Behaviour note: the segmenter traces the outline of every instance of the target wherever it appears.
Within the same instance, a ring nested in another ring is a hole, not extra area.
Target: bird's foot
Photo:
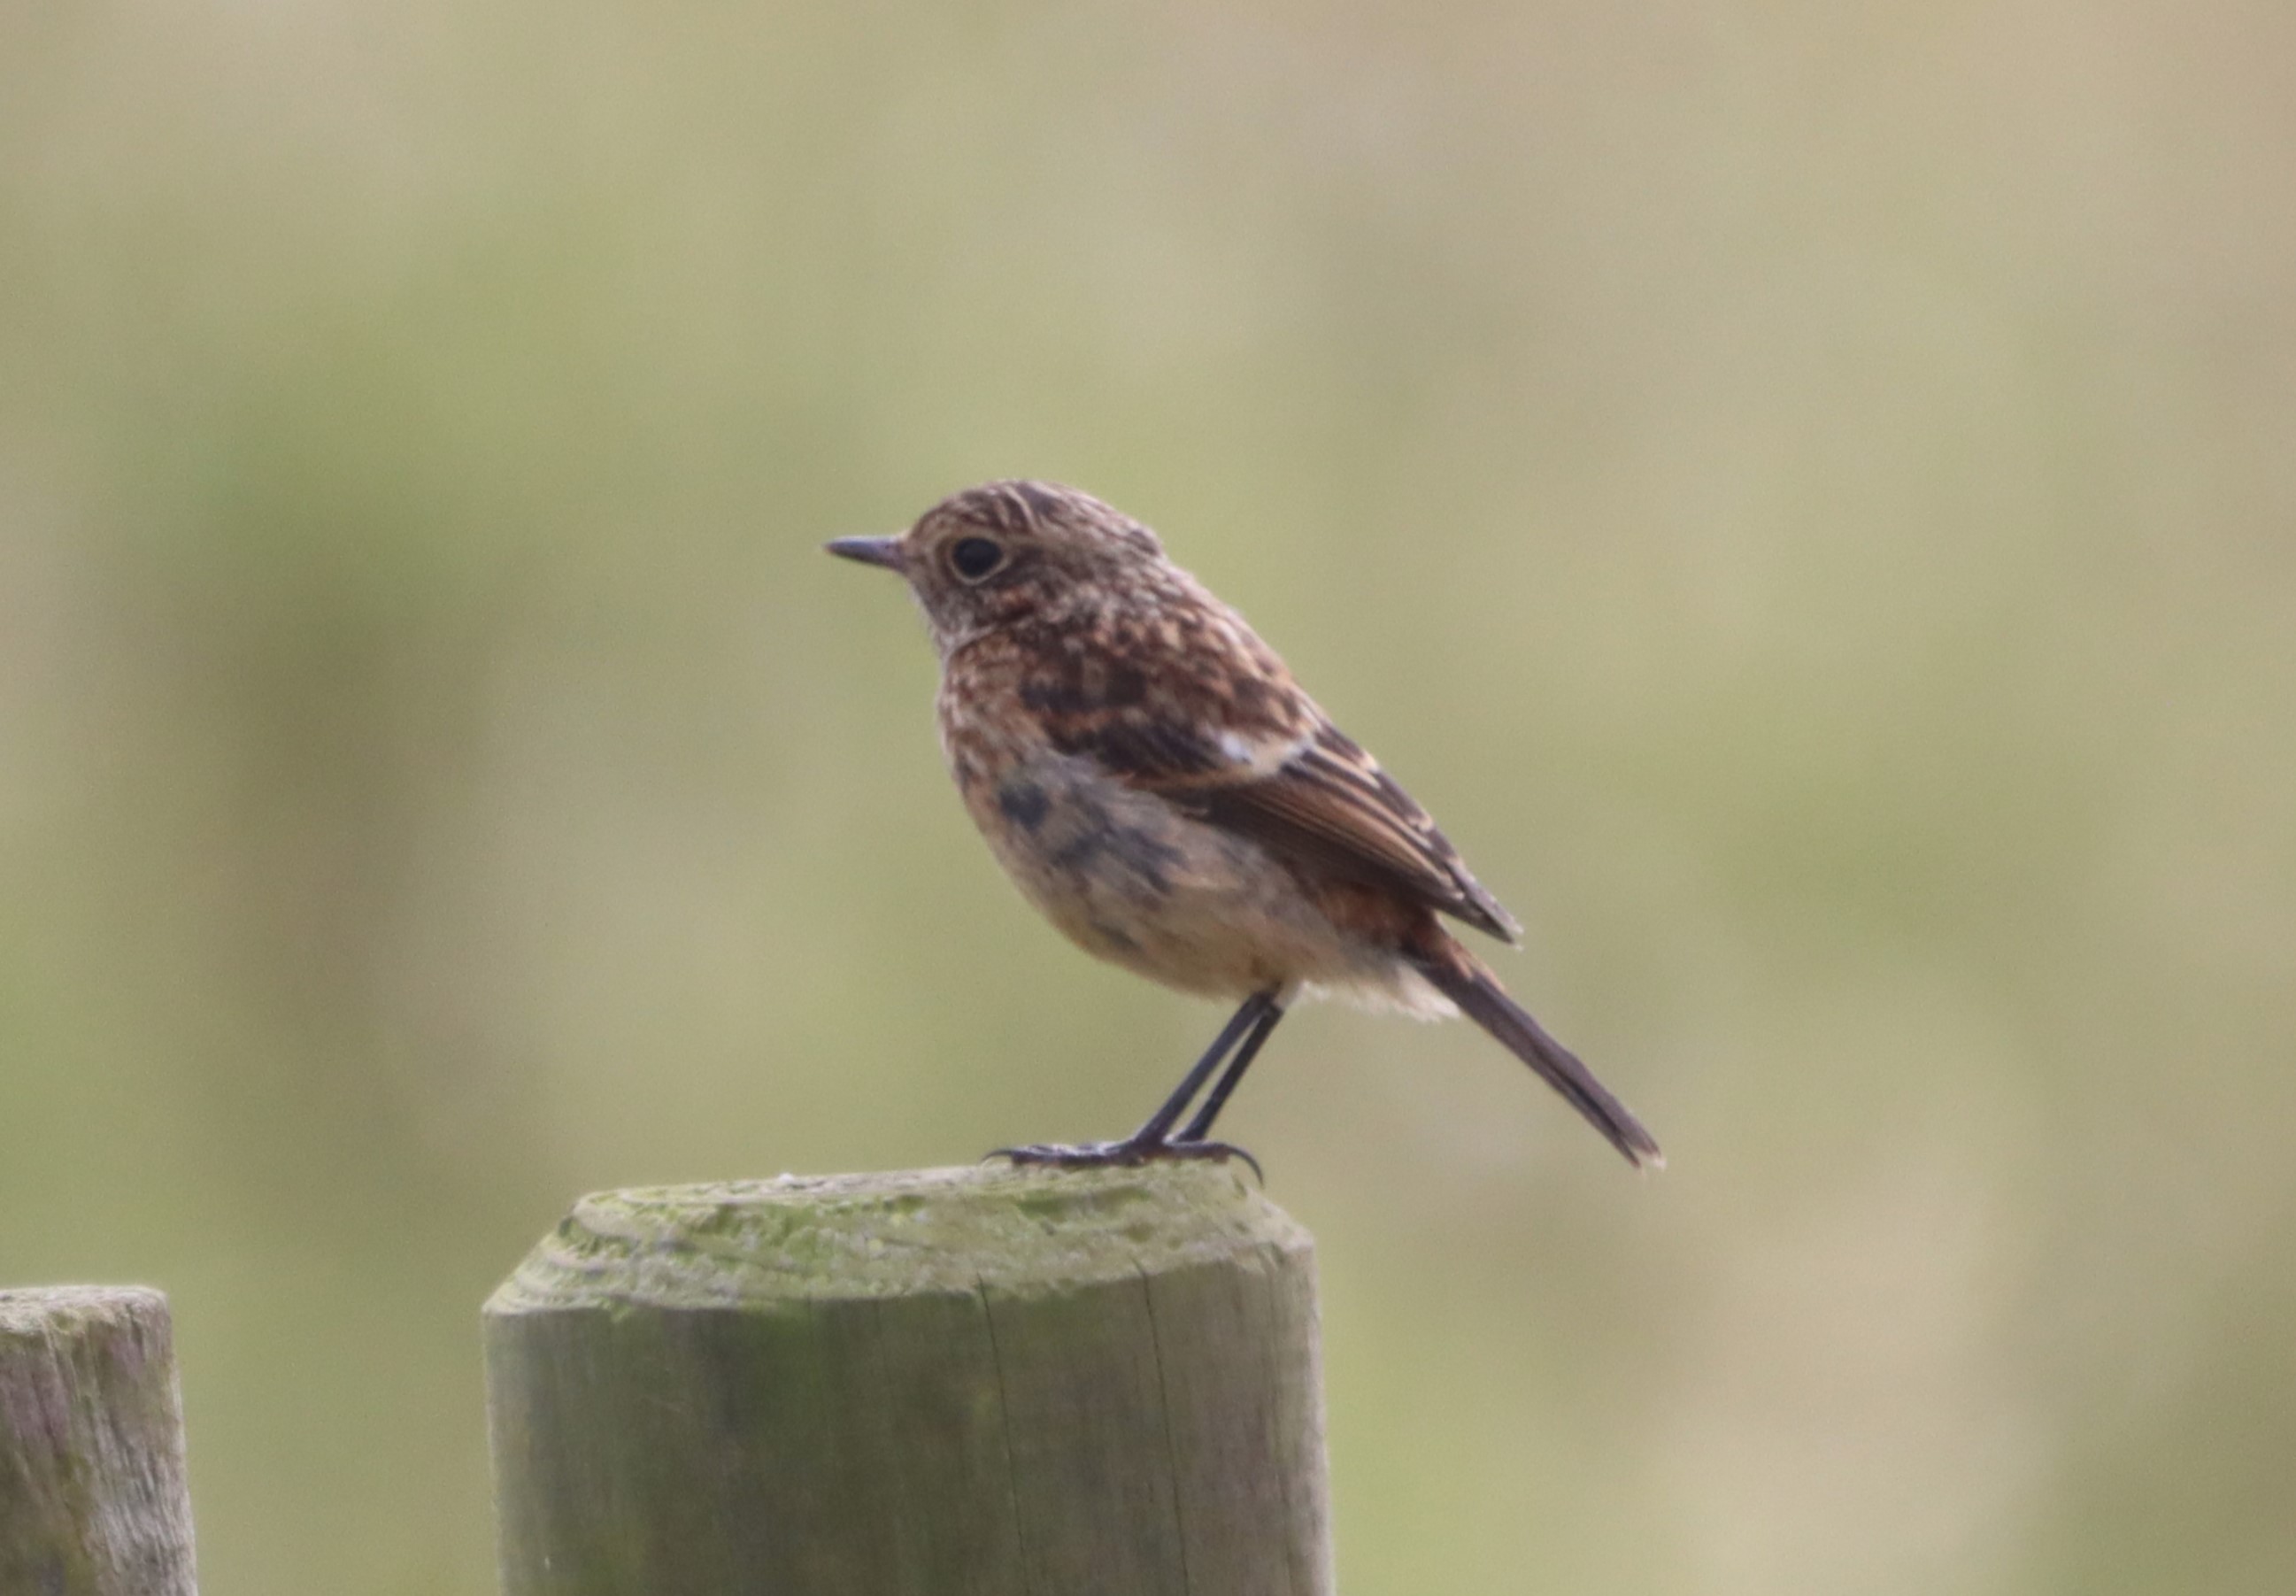
[[[1071,1145],[1036,1144],[994,1149],[984,1158],[1004,1157],[1016,1166],[1078,1169],[1137,1166],[1152,1161],[1241,1158],[1265,1184],[1265,1174],[1256,1158],[1245,1149],[1226,1142],[1199,1139],[1143,1139],[1136,1136],[1123,1140]]]

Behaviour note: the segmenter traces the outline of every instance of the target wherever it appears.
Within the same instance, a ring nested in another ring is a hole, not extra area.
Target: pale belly
[[[1317,908],[1286,867],[1250,839],[1196,821],[1164,801],[1105,777],[1083,761],[1054,754],[1004,771],[999,783],[980,782],[966,794],[968,806],[1003,866],[1027,896],[1060,930],[1086,951],[1181,991],[1227,997],[1302,986],[1424,1012],[1447,1006],[1390,951],[1347,934]]]

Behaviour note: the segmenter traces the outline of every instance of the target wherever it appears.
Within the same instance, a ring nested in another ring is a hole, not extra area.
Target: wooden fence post
[[[34,1596],[194,1596],[192,1513],[186,1486],[181,1414],[168,1305],[160,1292],[137,1287],[59,1287],[0,1290],[0,1594]]]
[[[1236,1166],[1198,1163],[1081,1172],[972,1168],[622,1191],[586,1197],[488,1302],[484,1322],[503,1579],[511,1596],[1329,1596],[1332,1590],[1311,1241]]]

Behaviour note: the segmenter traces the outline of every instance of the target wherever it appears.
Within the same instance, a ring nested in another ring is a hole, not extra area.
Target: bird
[[[1232,608],[1171,560],[1150,528],[1083,491],[1048,481],[1003,479],[948,496],[899,534],[836,538],[826,552],[900,575],[921,610],[941,665],[936,718],[946,761],[969,813],[1021,893],[1084,951],[1180,991],[1240,1003],[1217,1037],[1150,1118],[1120,1140],[998,1148],[1017,1164],[1074,1168],[1250,1156],[1210,1136],[1218,1115],[1284,1014],[1304,997],[1330,996],[1431,1018],[1463,1014],[1521,1059],[1636,1167],[1663,1165],[1659,1143],[1628,1109],[1520,1004],[1445,920],[1513,944],[1521,929],[1420,805],[1300,687],[1283,661]]]

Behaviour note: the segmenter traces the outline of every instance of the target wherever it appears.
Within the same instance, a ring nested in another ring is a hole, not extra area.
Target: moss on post
[[[190,1505],[185,1483],[182,1426],[168,1305],[160,1292],[133,1287],[60,1287],[0,1291],[0,1592],[45,1596],[190,1596],[195,1592]]]
[[[1308,1237],[1230,1166],[1193,1164],[1073,1173],[988,1167],[615,1192],[586,1198],[489,1301],[484,1321],[504,1586],[512,1596],[758,1592],[772,1596],[1235,1592],[1242,1596],[1326,1596],[1332,1591],[1311,1246]]]

